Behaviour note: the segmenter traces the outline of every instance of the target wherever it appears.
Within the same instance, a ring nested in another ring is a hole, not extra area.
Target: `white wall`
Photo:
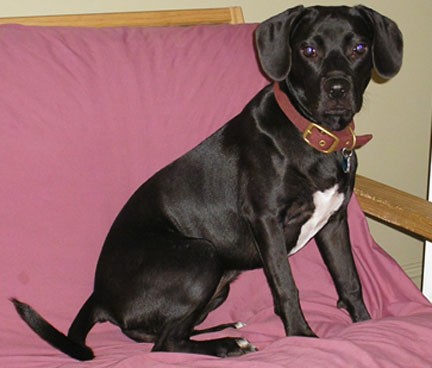
[[[367,91],[364,108],[356,120],[358,132],[374,133],[374,141],[359,151],[360,164],[359,173],[363,174],[425,198],[427,190],[428,159],[431,129],[432,77],[431,67],[432,63],[432,0],[363,0],[362,3],[374,8],[393,19],[398,23],[404,35],[405,45],[405,55],[403,68],[400,74],[393,80],[383,84],[372,83]],[[297,5],[296,1],[275,0],[136,0],[15,0],[0,2],[0,16],[12,16],[104,12],[213,7],[238,5],[242,7],[247,23],[260,21],[289,7]],[[371,222],[373,233],[380,244],[394,255],[416,281],[420,281],[421,261],[423,248],[421,243],[375,223]],[[313,5],[317,2],[323,5],[356,5],[358,0],[333,1],[327,0],[316,1],[302,0],[303,5]],[[400,244],[409,245],[405,247]]]

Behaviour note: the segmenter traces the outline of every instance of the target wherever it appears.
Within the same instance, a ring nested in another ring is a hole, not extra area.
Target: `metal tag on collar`
[[[341,152],[342,154],[342,164],[341,162],[343,172],[346,174],[350,172],[351,166],[351,159],[353,152],[353,151],[346,148],[343,148]]]

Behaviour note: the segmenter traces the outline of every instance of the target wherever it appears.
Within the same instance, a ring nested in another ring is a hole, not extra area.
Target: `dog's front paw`
[[[312,330],[307,323],[306,324],[302,324],[298,326],[292,326],[290,327],[288,336],[310,337],[316,338],[318,337]]]
[[[294,334],[295,336],[308,337],[314,338],[318,338],[318,337],[311,329],[307,329],[300,332]]]
[[[363,302],[356,303],[356,305],[351,306],[347,303],[340,299],[339,298],[337,305],[338,308],[347,310],[350,315],[353,322],[357,322],[366,321],[371,319],[371,317],[365,306]]]

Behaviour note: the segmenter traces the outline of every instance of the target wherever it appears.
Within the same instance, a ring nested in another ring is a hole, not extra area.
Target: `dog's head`
[[[363,98],[363,93],[369,82],[374,68],[380,77],[388,79],[394,76],[401,68],[403,43],[401,32],[393,21],[371,9],[363,6],[349,7],[312,7],[306,8],[299,6],[290,9],[262,23],[256,30],[256,39],[257,53],[263,70],[272,80],[285,83],[285,88],[296,108],[310,119],[333,130],[343,129],[351,121],[354,114],[360,110]]]

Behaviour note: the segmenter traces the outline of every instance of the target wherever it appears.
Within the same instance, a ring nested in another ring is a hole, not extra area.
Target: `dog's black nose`
[[[324,89],[330,99],[339,99],[345,97],[346,95],[350,90],[350,85],[349,81],[343,78],[331,78],[326,81],[324,85]]]

